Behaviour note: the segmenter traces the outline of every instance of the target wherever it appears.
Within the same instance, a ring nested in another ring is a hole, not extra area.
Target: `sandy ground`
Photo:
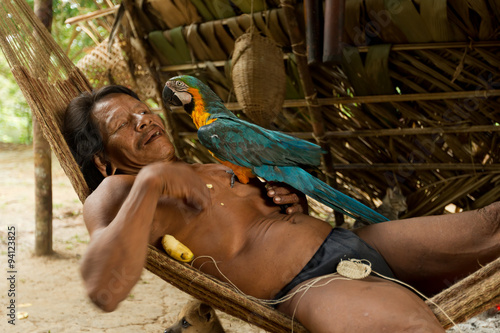
[[[114,313],[104,313],[91,304],[86,297],[78,271],[79,261],[85,250],[89,239],[81,214],[82,206],[57,161],[53,159],[53,205],[54,209],[53,232],[53,243],[54,255],[46,257],[34,257],[34,207],[33,152],[31,147],[0,145],[0,256],[1,269],[6,273],[0,278],[0,332],[73,332],[93,332],[116,333],[139,332],[161,332],[176,321],[177,314],[184,304],[189,300],[190,296],[174,288],[146,270],[128,297]],[[15,319],[15,326],[9,324],[6,309],[10,301],[8,294],[7,233],[8,226],[14,226],[16,230],[16,249],[15,266],[16,272],[15,302],[17,312],[27,313],[27,319]],[[500,314],[490,314],[481,316],[459,326],[463,332],[482,332],[487,333],[500,332]],[[223,313],[218,313],[227,332],[239,333],[248,332],[265,332],[257,328]],[[449,332],[460,332],[455,328]]]

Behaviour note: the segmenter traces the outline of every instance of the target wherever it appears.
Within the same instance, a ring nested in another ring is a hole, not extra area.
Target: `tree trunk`
[[[52,253],[52,190],[51,167],[51,150],[49,144],[43,135],[36,117],[33,117],[33,137],[35,180],[35,256],[48,255]],[[51,29],[52,19],[52,0],[35,0],[34,5],[34,10],[36,15],[50,32]]]

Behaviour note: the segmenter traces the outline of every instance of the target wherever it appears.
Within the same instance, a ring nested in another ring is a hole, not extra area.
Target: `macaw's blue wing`
[[[222,116],[208,125],[203,126],[197,131],[200,142],[218,158],[234,164],[252,169],[254,174],[267,180],[286,183],[305,194],[332,208],[352,217],[374,223],[388,220],[384,217],[368,207],[336,190],[308,173],[298,166],[303,165],[319,165],[322,151],[320,147],[311,143],[274,131],[269,131],[260,127],[236,118]]]
[[[218,158],[235,164],[253,169],[255,167],[265,164],[283,166],[312,165],[316,166],[320,164],[320,159],[323,152],[319,146],[304,140],[299,139],[276,131],[270,131],[248,122],[235,118],[220,116],[213,122],[198,129],[198,136],[200,142]]]
[[[291,166],[283,166],[279,167],[275,166],[263,165],[254,169],[255,173],[266,180],[286,183],[305,194],[318,201],[332,208],[356,219],[360,219],[372,223],[388,221],[386,217],[366,206],[354,199],[331,187],[300,168]]]

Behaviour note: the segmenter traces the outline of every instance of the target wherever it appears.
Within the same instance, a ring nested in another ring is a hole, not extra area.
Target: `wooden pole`
[[[325,171],[328,176],[326,182],[336,189],[335,173],[333,169],[333,159],[331,153],[329,144],[325,137],[325,130],[324,121],[321,108],[317,101],[315,88],[308,67],[307,60],[306,47],[300,31],[295,11],[294,1],[288,0],[281,0],[281,5],[285,14],[285,20],[286,26],[291,43],[293,53],[296,59],[299,74],[312,124],[313,130],[316,140],[325,152],[322,163]],[[341,213],[334,211],[337,226],[343,224],[344,218]]]
[[[51,152],[50,145],[44,137],[41,129],[36,117],[32,117],[33,121],[33,136],[34,158],[35,180],[35,255],[39,256],[44,255],[48,255],[53,252],[52,247],[52,189],[51,166]],[[52,0],[35,0],[34,5],[34,10],[36,15],[50,32],[51,22],[52,24]]]
[[[157,95],[157,99],[165,117],[166,127],[167,131],[174,146],[178,157],[182,159],[185,155],[181,145],[176,127],[171,113],[163,103],[161,96],[162,96],[162,91],[165,83],[161,79],[158,68],[160,66],[154,67],[154,62],[150,55],[154,53],[144,40],[147,35],[142,26],[135,23],[139,21],[137,15],[136,4],[135,0],[123,0],[122,3],[125,7],[125,14],[129,20],[130,26],[133,34],[137,39],[140,42],[141,52],[145,57],[148,64],[152,64],[147,69],[152,77],[154,78],[155,86],[155,90]]]

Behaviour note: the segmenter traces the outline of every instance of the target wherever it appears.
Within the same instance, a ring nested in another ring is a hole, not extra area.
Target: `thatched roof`
[[[345,8],[325,8],[325,13],[309,10],[306,14],[318,16],[306,25],[303,2],[284,1],[285,7],[277,1],[254,1],[252,17],[250,1],[154,1],[125,0],[124,5],[127,10],[122,21],[121,45],[127,52],[113,56],[112,69],[120,62],[122,67],[131,69],[125,76],[110,72],[94,81],[96,85],[106,82],[116,82],[135,87],[146,98],[156,99],[165,80],[180,73],[200,76],[242,118],[248,117],[240,109],[233,90],[230,68],[234,43],[252,24],[279,44],[283,50],[287,79],[284,108],[270,127],[314,141],[318,140],[329,152],[323,168],[337,188],[372,207],[379,204],[388,187],[399,186],[409,201],[405,217],[441,213],[450,202],[463,209],[481,207],[498,199],[500,192],[500,149],[497,145],[500,119],[500,4],[495,0],[463,1],[418,1],[346,0]],[[180,154],[190,161],[209,162],[212,158],[196,140],[195,129],[187,115],[174,110],[167,118]],[[97,68],[87,57],[87,68]],[[323,28],[327,27],[324,44]]]

